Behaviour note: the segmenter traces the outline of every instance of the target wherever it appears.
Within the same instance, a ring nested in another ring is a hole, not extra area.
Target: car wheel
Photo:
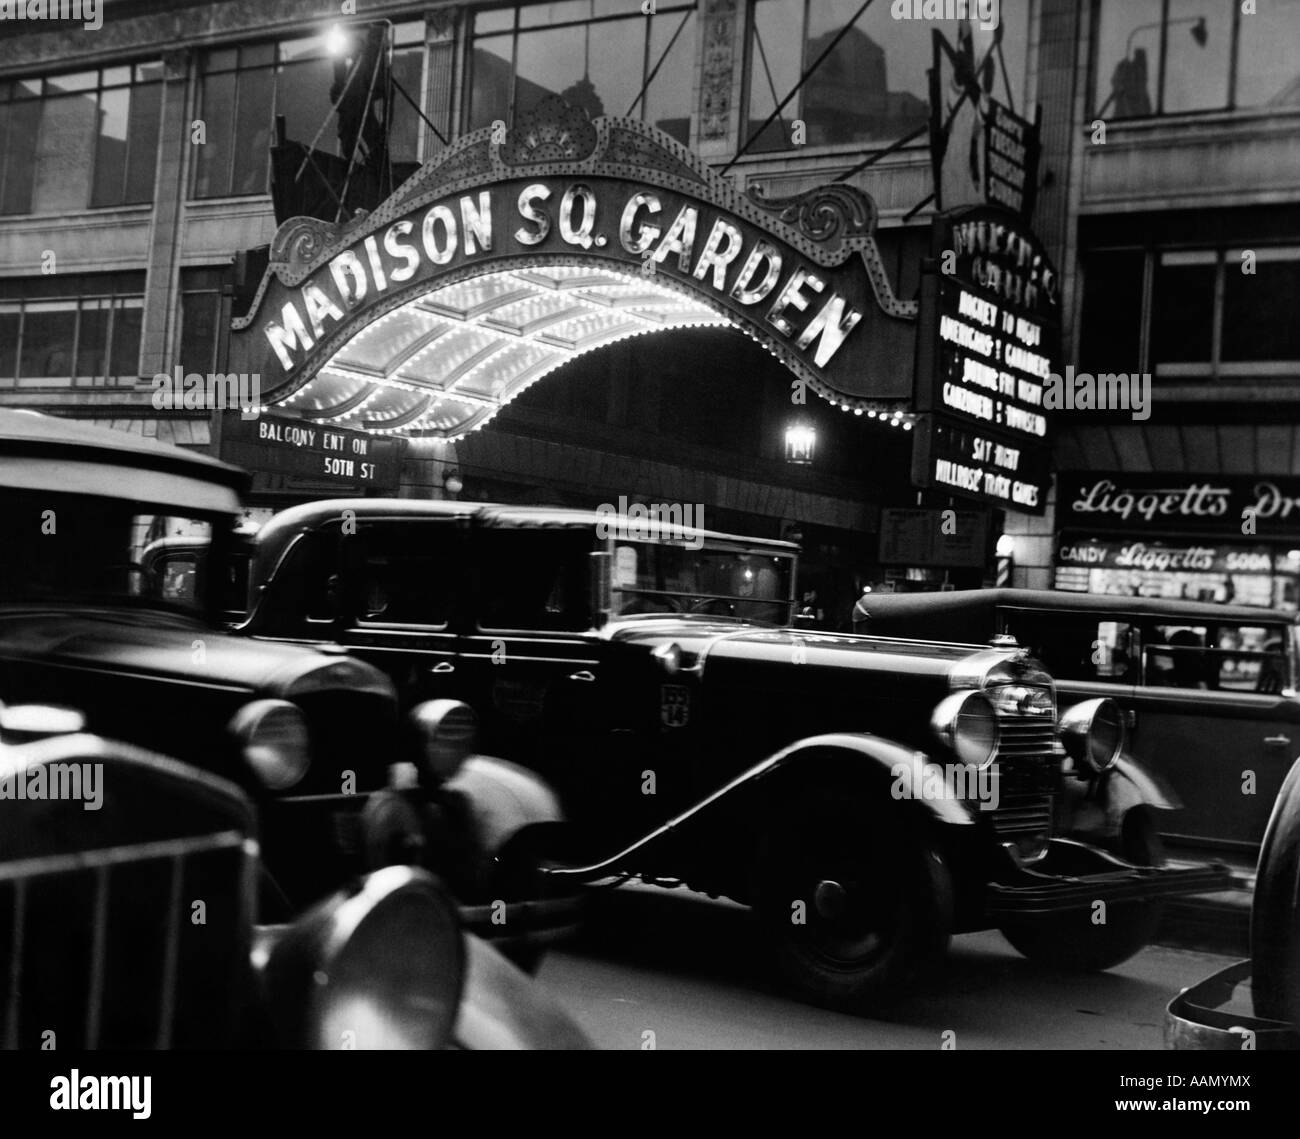
[[[1256,1016],[1300,1025],[1300,761],[1295,762],[1279,792],[1266,829],[1258,863],[1251,918],[1252,994]]]
[[[934,964],[946,951],[952,920],[953,894],[950,873],[939,852],[913,816],[881,796],[825,787],[806,789],[781,809],[781,816],[759,853],[757,907],[777,971],[809,1002],[837,1009],[863,1012],[895,1000],[925,966]]]
[[[1157,901],[1107,903],[1104,922],[1095,921],[1093,907],[1004,925],[1000,930],[1018,952],[1030,959],[1043,964],[1075,971],[1101,971],[1122,963],[1143,949],[1155,937],[1163,912],[1163,902]],[[1165,849],[1149,813],[1140,807],[1127,812],[1121,833],[1119,856],[1136,865],[1161,866],[1166,860]]]

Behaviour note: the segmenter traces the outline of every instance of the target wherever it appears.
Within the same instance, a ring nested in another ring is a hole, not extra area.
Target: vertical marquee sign
[[[916,409],[922,414],[913,457],[913,480],[916,485],[975,499],[997,507],[1038,514],[1044,513],[1050,473],[1050,425],[1042,397],[1049,374],[1060,372],[1059,276],[1037,238],[1014,213],[996,207],[978,206],[936,217],[933,230],[933,269],[923,274],[915,389]]]

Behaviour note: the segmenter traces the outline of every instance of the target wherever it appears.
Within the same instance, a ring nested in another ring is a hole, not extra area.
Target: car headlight
[[[331,1049],[430,1049],[444,1047],[450,1038],[456,1021],[464,979],[465,949],[454,902],[431,874],[411,867],[395,866],[376,871],[307,912],[292,926],[260,931],[261,941],[253,955],[254,966],[261,972],[280,1046],[290,1048]]]
[[[410,711],[410,723],[416,734],[417,761],[421,763],[426,774],[436,783],[444,781],[454,775],[467,757],[476,751],[478,726],[477,717],[472,708],[463,702],[449,699],[437,699],[423,702]]]
[[[266,787],[275,790],[285,790],[299,783],[310,767],[310,741],[305,720],[299,708],[290,702],[276,699],[265,699],[252,702],[242,707],[230,721],[229,730],[240,744],[245,760]]]
[[[996,757],[999,740],[999,733],[996,712],[988,697],[980,691],[964,691],[950,694],[938,704],[932,716],[931,727],[938,739],[956,754],[962,762],[977,768],[984,768]]]
[[[1088,772],[1101,773],[1111,766],[1122,752],[1125,740],[1125,729],[1122,710],[1116,702],[1107,698],[1089,700],[1075,705],[1063,714],[1060,721],[1061,739],[1067,753]]]

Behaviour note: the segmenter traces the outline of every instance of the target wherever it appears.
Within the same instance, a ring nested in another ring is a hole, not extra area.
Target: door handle
[[[595,674],[588,670],[581,670],[570,675],[568,679],[572,681],[589,682],[594,682],[596,678]]]
[[[436,674],[448,674],[455,672],[455,665],[446,661],[442,661],[432,667],[429,672]]]
[[[1274,736],[1265,737],[1264,742],[1266,745],[1276,747],[1284,747],[1290,744],[1290,738],[1282,733]]]

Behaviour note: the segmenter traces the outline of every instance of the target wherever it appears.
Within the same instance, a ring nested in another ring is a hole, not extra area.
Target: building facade
[[[1003,0],[998,33],[971,24],[976,57],[992,56],[997,97],[1023,114],[1042,107],[1036,230],[1061,271],[1064,357],[1078,372],[1152,375],[1149,418],[1089,409],[1061,413],[1055,431],[1056,486],[1043,516],[980,508],[984,535],[965,561],[882,550],[883,522],[901,508],[968,511],[973,503],[912,486],[910,419],[830,402],[799,388],[781,360],[733,327],[679,326],[582,350],[501,408],[482,429],[453,440],[421,435],[402,443],[400,494],[592,505],[620,500],[700,503],[710,527],[803,539],[807,576],[833,624],[847,625],[849,606],[866,582],[977,585],[994,574],[993,546],[1012,557],[1016,584],[1292,598],[1288,494],[1300,495],[1296,404],[1300,367],[1293,312],[1300,268],[1300,3],[1274,0],[1248,16],[1234,0]],[[12,25],[0,46],[0,403],[83,417],[189,446],[214,447],[208,410],[155,407],[154,376],[222,370],[224,331],[258,281],[247,252],[271,245],[278,229],[267,147],[282,136],[345,162],[330,111],[336,80],[329,30],[339,21],[388,21],[394,90],[387,150],[395,169],[431,163],[472,131],[513,126],[553,95],[587,113],[640,120],[683,146],[742,191],[783,199],[841,180],[875,200],[876,240],[894,297],[915,300],[930,251],[933,184],[927,127],[934,29],[957,41],[955,21],[901,20],[879,0],[844,33],[858,0],[576,0],[546,4],[373,2],[356,16],[319,2],[166,4],[108,0],[99,30],[58,23]],[[1212,499],[1227,476],[1272,479],[1279,501],[1252,533],[1184,521],[1176,505],[1139,531],[1112,510],[1074,509],[1095,482],[1124,492],[1186,486],[1181,502]],[[337,482],[270,470],[257,474],[258,501],[268,507],[340,490]],[[901,352],[892,365],[908,376],[915,358]]]

